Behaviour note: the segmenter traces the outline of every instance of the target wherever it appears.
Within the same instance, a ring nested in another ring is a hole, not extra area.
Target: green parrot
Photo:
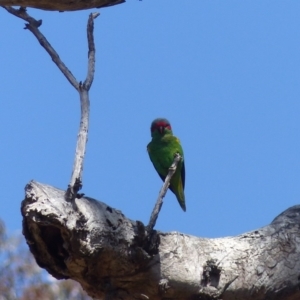
[[[152,138],[151,142],[147,145],[147,149],[149,154],[150,159],[159,175],[163,181],[164,181],[169,171],[169,169],[173,162],[175,153],[179,153],[182,158],[182,160],[178,163],[176,171],[172,177],[170,183],[169,189],[174,193],[182,209],[186,211],[184,190],[185,182],[185,168],[183,156],[183,151],[179,139],[173,135],[170,123],[167,119],[161,118],[157,118],[152,122],[151,127],[151,134]]]

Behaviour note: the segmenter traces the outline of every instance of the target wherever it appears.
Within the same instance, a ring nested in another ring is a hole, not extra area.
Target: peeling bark
[[[94,8],[98,8],[111,6],[123,3],[126,1],[124,0],[89,0],[85,1],[79,0],[71,0],[73,1],[65,0],[9,0],[0,0],[0,6],[18,6],[29,7],[39,9],[54,11],[72,11],[89,9]]]
[[[142,222],[129,220],[121,212],[87,196],[70,203],[64,200],[64,191],[50,186],[32,181],[26,187],[26,197],[22,203],[23,231],[28,244],[39,265],[44,268],[57,279],[71,278],[79,282],[90,296],[99,299],[219,299],[227,300],[270,299],[295,300],[300,298],[300,205],[292,207],[281,214],[268,226],[234,237],[212,239],[200,238],[175,232],[166,233],[155,231],[149,237]]]

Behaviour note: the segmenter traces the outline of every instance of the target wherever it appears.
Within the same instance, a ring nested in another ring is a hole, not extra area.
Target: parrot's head
[[[172,134],[172,129],[170,123],[167,119],[163,118],[156,118],[151,124],[151,136],[154,137],[160,137],[165,135],[166,134]]]

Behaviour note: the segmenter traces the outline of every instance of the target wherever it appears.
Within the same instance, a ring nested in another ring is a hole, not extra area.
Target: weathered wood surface
[[[0,6],[19,6],[28,7],[46,10],[55,11],[72,11],[89,9],[94,8],[98,8],[111,6],[123,3],[126,1],[124,0],[85,0],[87,1],[79,0],[71,0],[73,1],[67,0],[0,0]]]
[[[26,187],[26,197],[22,203],[23,231],[28,244],[39,265],[58,279],[71,278],[80,282],[89,295],[98,299],[218,299],[229,300],[268,299],[295,300],[300,298],[300,205],[292,207],[281,214],[268,226],[234,237],[211,239],[194,237],[176,232],[164,233],[156,231],[149,242],[142,222],[129,220],[121,212],[87,196],[70,203],[64,200],[64,191],[50,186],[32,181]],[[200,220],[198,226],[202,226]]]

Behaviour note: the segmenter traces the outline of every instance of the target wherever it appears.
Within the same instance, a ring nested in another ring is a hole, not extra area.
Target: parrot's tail
[[[174,185],[174,182],[170,184],[169,188],[175,195],[180,205],[184,212],[185,210],[186,212],[185,197],[184,192],[181,180],[179,180],[178,184]]]
[[[178,197],[177,198],[177,199],[180,205],[184,212],[186,212],[186,207],[184,198],[182,199]]]
[[[186,213],[185,197],[183,187],[181,181],[179,183],[178,192],[175,193],[177,199],[180,205],[184,212],[185,211]]]

